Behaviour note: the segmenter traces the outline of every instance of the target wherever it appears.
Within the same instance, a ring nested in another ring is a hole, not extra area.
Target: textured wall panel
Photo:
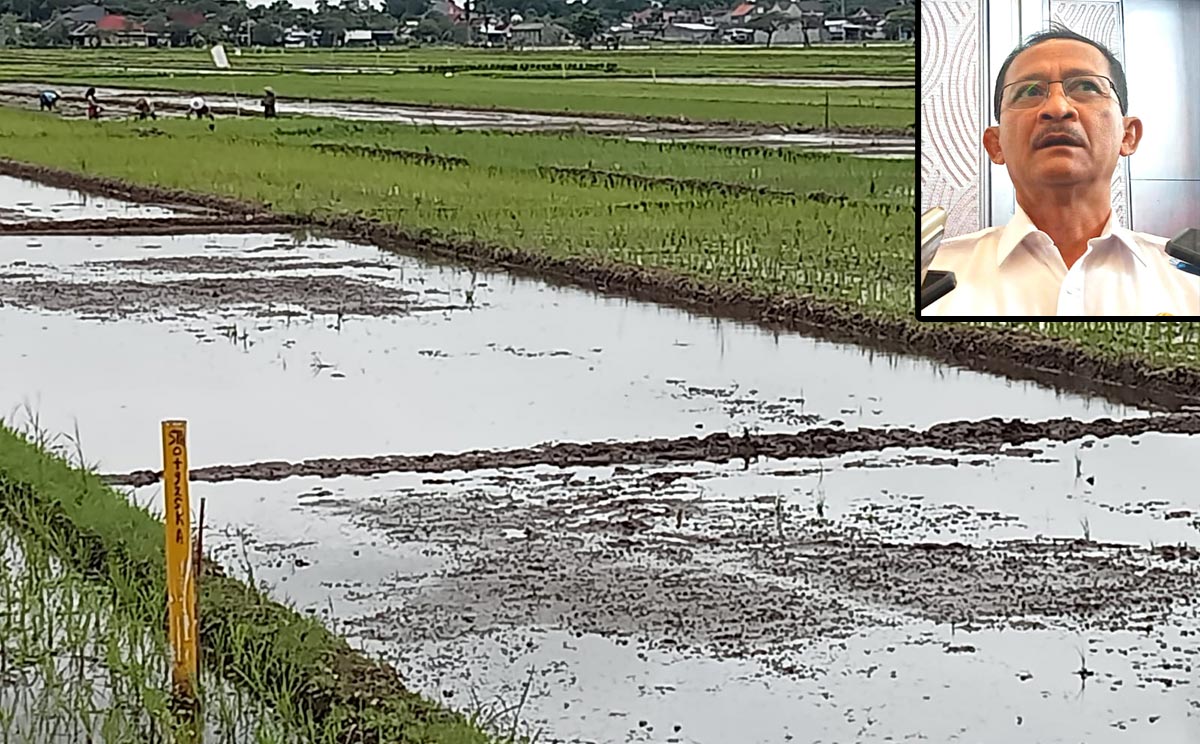
[[[1107,46],[1124,66],[1125,62],[1124,34],[1121,24],[1121,13],[1120,0],[1050,0],[1051,19],[1067,26],[1072,30]],[[1114,175],[1112,185],[1112,201],[1114,213],[1122,225],[1130,225],[1130,201],[1128,179],[1127,159],[1121,157]]]
[[[921,146],[922,212],[933,206],[943,206],[948,212],[946,235],[953,236],[980,230],[980,158],[983,124],[980,108],[979,37],[980,17],[984,0],[925,0],[921,5],[922,68],[921,73]]]

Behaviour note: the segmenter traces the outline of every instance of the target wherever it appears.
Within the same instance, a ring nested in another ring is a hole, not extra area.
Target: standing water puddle
[[[97,196],[46,186],[22,179],[0,175],[0,223],[15,223],[36,220],[67,220],[91,218],[157,218],[181,216],[179,208],[127,202],[103,196]]]
[[[939,421],[1000,415],[1033,419],[1143,415],[1104,401],[1055,394],[1037,386],[758,328],[503,275],[430,265],[416,259],[343,242],[272,235],[126,237],[0,237],[0,363],[0,412],[29,402],[49,429],[68,432],[77,418],[90,456],[109,472],[155,466],[158,421],[167,415],[190,419],[196,439],[192,466],[262,460],[523,447],[545,442],[703,435],[716,431],[790,431],[809,426],[925,426]],[[88,359],[81,383],[78,360]]]

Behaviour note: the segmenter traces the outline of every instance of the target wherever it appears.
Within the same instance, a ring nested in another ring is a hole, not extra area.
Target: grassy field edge
[[[205,665],[259,696],[282,717],[330,733],[331,742],[414,742],[480,744],[496,740],[472,720],[406,689],[394,669],[357,653],[316,620],[268,598],[256,588],[224,575],[218,566],[207,562],[200,600],[201,638]],[[74,466],[49,448],[43,436],[29,438],[0,421],[0,515],[15,528],[40,540],[67,566],[110,586],[123,612],[151,627],[165,624],[164,542],[162,522],[102,482],[96,474]]]
[[[534,114],[552,119],[556,117],[575,117],[604,121],[628,121],[705,127],[711,130],[752,133],[785,132],[798,134],[903,137],[915,137],[915,124],[904,125],[836,123],[827,126],[817,123],[792,122],[773,119],[740,119],[715,116],[671,115],[593,108],[570,110],[545,106],[480,105],[462,101],[425,101],[408,98],[352,95],[294,95],[278,95],[281,110],[285,110],[288,103],[328,103],[348,106],[363,105],[403,108],[430,112],[453,111],[523,115]],[[87,81],[118,91],[112,98],[132,104],[142,91],[183,96],[199,93],[222,96],[230,95],[231,89],[221,81],[166,80],[159,78],[91,77]],[[214,105],[214,112],[256,118],[262,116],[255,97],[260,86],[240,92],[244,100],[237,111],[231,106]],[[35,79],[25,79],[0,76],[0,93],[4,84],[27,84],[49,87],[82,84],[78,78],[67,76],[48,76]],[[158,110],[187,111],[186,104],[158,102]],[[61,101],[83,103],[84,97],[65,90]],[[268,78],[256,79],[256,84],[275,82]],[[36,103],[34,95],[30,94],[30,109]]]

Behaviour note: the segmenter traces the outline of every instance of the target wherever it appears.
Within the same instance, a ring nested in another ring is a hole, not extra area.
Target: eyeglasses
[[[1050,85],[1054,83],[1061,83],[1065,95],[1075,103],[1086,105],[1101,103],[1115,97],[1115,85],[1112,80],[1104,76],[1088,74],[1052,81],[1033,79],[1020,81],[1004,86],[1002,97],[1002,108],[1017,109],[1035,108],[1041,106],[1048,97]]]

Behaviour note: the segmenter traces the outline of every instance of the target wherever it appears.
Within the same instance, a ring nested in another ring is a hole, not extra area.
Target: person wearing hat
[[[277,118],[276,105],[276,95],[272,87],[268,86],[264,88],[265,95],[262,104],[264,112],[264,117],[268,119],[273,118]]]
[[[44,111],[53,111],[57,101],[61,98],[61,94],[56,90],[42,90],[39,95],[39,110]]]
[[[186,117],[189,118],[194,115],[198,119],[206,117],[212,120],[216,120],[210,108],[203,98],[198,96],[191,99]]]

